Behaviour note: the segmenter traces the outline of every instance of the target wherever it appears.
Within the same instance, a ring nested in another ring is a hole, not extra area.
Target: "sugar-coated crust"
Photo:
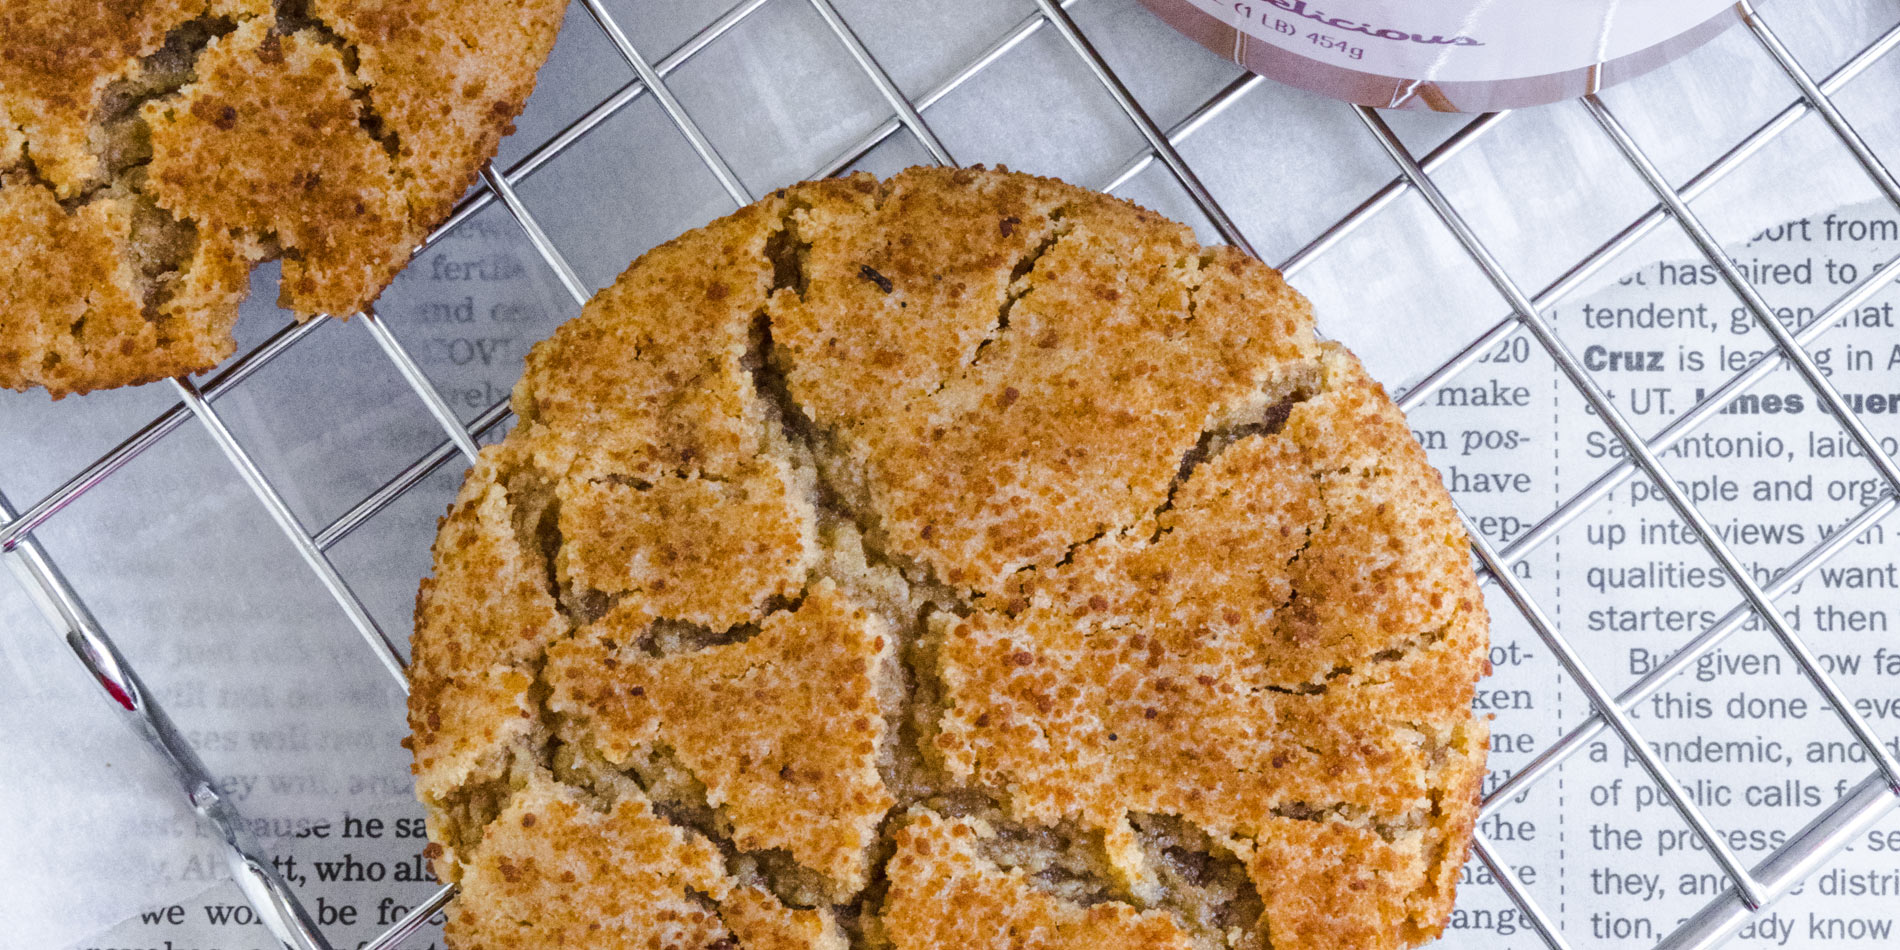
[[[643,746],[664,743],[707,788],[709,804],[726,808],[734,846],[742,850],[786,849],[795,860],[840,883],[845,895],[861,889],[867,880],[866,851],[882,818],[894,803],[875,768],[878,746],[887,738],[874,678],[896,644],[883,622],[848,601],[832,581],[820,581],[797,609],[773,612],[756,637],[674,656],[647,658],[634,645],[652,617],[615,610],[598,624],[549,650],[547,679],[553,692],[549,708],[590,732],[603,757],[619,766]]]
[[[460,569],[423,580],[417,599],[417,626],[434,634],[415,638],[409,672],[411,682],[410,739],[421,797],[438,803],[464,785],[492,779],[505,772],[510,763],[500,754],[539,738],[529,690],[548,645],[568,631],[546,586],[546,562],[540,550],[520,544],[516,522],[525,503],[498,480],[512,458],[506,449],[490,449],[470,472],[451,513],[442,523],[433,549],[436,562],[458,564]]]
[[[730,934],[718,915],[700,896],[722,899],[731,889],[716,848],[670,825],[636,794],[623,797],[606,809],[597,809],[571,788],[536,779],[516,794],[467,856],[460,880],[465,907],[453,917],[444,936],[455,945],[514,950],[542,947],[711,947]]]
[[[802,589],[813,553],[812,518],[785,464],[767,461],[728,480],[665,474],[648,483],[567,479],[558,484],[559,526],[565,542],[556,563],[557,576],[565,584],[636,599],[645,620],[666,618],[723,630],[737,624],[758,621],[768,598],[793,596]],[[729,574],[732,565],[760,565],[759,571]]]
[[[816,910],[797,910],[786,907],[764,887],[754,885],[735,888],[719,906],[721,916],[740,946],[760,950],[846,950],[848,943],[831,914]]]
[[[355,98],[343,52],[310,30],[281,35],[270,17],[250,19],[208,46],[195,65],[196,79],[175,98],[147,103],[140,110],[151,131],[152,153],[147,188],[162,209],[213,233],[271,235],[289,253],[283,263],[282,298],[300,312],[349,313],[374,296],[405,261],[406,255],[390,255],[389,249],[412,235],[404,184],[395,158],[362,126],[363,105]]]
[[[513,401],[522,423],[474,467],[442,527],[417,614],[411,739],[439,876],[463,883],[448,937],[453,948],[555,947],[597,922],[601,946],[1399,948],[1439,933],[1470,838],[1488,734],[1468,706],[1485,664],[1487,620],[1451,501],[1396,408],[1347,350],[1313,337],[1309,308],[1270,268],[1129,204],[1046,179],[979,169],[913,169],[883,183],[866,176],[799,185],[651,251],[531,354]],[[652,915],[600,917],[561,874],[585,867],[617,890],[651,897]],[[513,817],[573,805],[540,839]]]
[[[9,47],[0,62],[0,239],[0,387],[43,387],[55,396],[147,381],[211,367],[234,347],[229,334],[251,265],[274,256],[285,261],[279,303],[301,316],[354,313],[375,298],[466,187],[517,115],[554,40],[565,4],[560,0],[473,4],[450,0],[160,0],[0,0],[0,32]]]
[[[790,226],[809,245],[806,292],[775,299],[773,336],[786,353],[792,395],[860,470],[892,551],[939,566],[942,579],[989,595],[1022,568],[1055,562],[1075,541],[1135,520],[1161,502],[1180,460],[1204,431],[1266,395],[1275,399],[1290,388],[1288,359],[1312,345],[1308,307],[1275,276],[1230,250],[1203,253],[1184,227],[1109,197],[1026,176],[978,176],[958,184],[952,171],[902,175],[871,195],[835,185],[796,192]],[[1221,275],[1228,268],[1255,271],[1243,307]]]
[[[1021,870],[1003,871],[983,859],[974,847],[983,830],[970,820],[948,819],[920,809],[895,835],[895,854],[888,867],[890,888],[882,917],[892,946],[901,950],[1068,950],[1191,950],[1192,945],[1164,910],[1140,911],[1120,901],[1081,906],[1040,891]]]
[[[186,278],[177,282],[171,296],[149,311],[144,304],[146,291],[134,267],[130,242],[135,219],[145,212],[137,198],[109,192],[69,212],[48,188],[15,184],[0,170],[0,235],[28,237],[0,242],[0,384],[15,388],[39,384],[56,393],[157,380],[190,369],[208,367],[229,354],[234,345],[227,330],[247,289],[247,268],[226,242],[213,235],[197,243]]]

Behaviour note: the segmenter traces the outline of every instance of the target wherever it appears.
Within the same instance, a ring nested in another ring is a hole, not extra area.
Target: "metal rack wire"
[[[1465,222],[1432,173],[1505,120],[1505,114],[1480,115],[1425,155],[1415,155],[1373,109],[1356,110],[1368,133],[1394,162],[1398,174],[1278,267],[1292,277],[1407,193],[1419,195],[1509,305],[1509,313],[1405,394],[1399,403],[1411,411],[1507,336],[1527,331],[1623,445],[1625,457],[1501,549],[1467,522],[1484,578],[1513,603],[1595,710],[1487,795],[1482,808],[1487,817],[1540,781],[1606,729],[1614,731],[1667,795],[1732,885],[1658,945],[1671,948],[1707,948],[1724,940],[1900,803],[1900,765],[1773,606],[1774,602],[1900,505],[1900,463],[1886,453],[1804,349],[1893,281],[1900,256],[1888,261],[1804,324],[1786,329],[1689,205],[1809,113],[1817,114],[1888,201],[1900,208],[1900,184],[1829,98],[1900,44],[1899,23],[1822,80],[1813,78],[1749,2],[1737,6],[1765,57],[1787,74],[1795,94],[1790,104],[1678,187],[1671,184],[1607,105],[1593,95],[1581,104],[1657,199],[1654,205],[1544,288],[1528,292]],[[397,684],[406,688],[402,655],[329,558],[330,548],[452,459],[474,457],[479,440],[509,419],[505,399],[463,423],[385,322],[368,311],[351,322],[365,330],[447,435],[443,441],[318,532],[305,531],[279,491],[215,409],[216,399],[310,336],[324,318],[284,328],[201,385],[176,378],[177,403],[53,490],[18,512],[0,495],[0,547],[9,566],[133,728],[163,756],[195,811],[218,832],[238,882],[280,941],[299,949],[330,946],[137,674],[33,537],[34,530],[191,420],[202,426]],[[1771,632],[1878,767],[1753,868],[1731,849],[1639,732],[1630,710],[1756,617]],[[1613,696],[1510,568],[1611,492],[1638,474],[1648,476],[1743,596],[1742,602],[1653,670]],[[1755,580],[1664,466],[1660,454],[1718,413],[1784,360],[1793,366],[1877,469],[1885,493],[1765,583]],[[1547,309],[1668,221],[1677,223],[1775,345],[1652,437],[1641,437],[1552,328]],[[1232,81],[1171,129],[1158,128],[1067,12],[1078,0],[1035,0],[1038,9],[944,81],[913,101],[903,93],[828,0],[806,0],[890,108],[890,117],[812,174],[836,174],[904,130],[939,164],[955,161],[924,113],[1038,31],[1053,31],[1143,136],[1147,148],[1097,187],[1114,190],[1157,161],[1161,163],[1225,240],[1251,252],[1251,244],[1176,148],[1263,81],[1251,75]],[[516,192],[516,187],[628,105],[650,95],[736,206],[755,198],[666,85],[667,77],[770,1],[742,0],[660,60],[648,62],[601,0],[578,0],[636,77],[510,167],[482,169],[483,185],[417,251],[425,250],[498,201],[577,304],[588,299],[587,288]],[[1474,852],[1549,947],[1569,946],[1549,915],[1518,880],[1498,846],[1479,833]],[[445,887],[368,945],[374,950],[397,947],[446,904],[453,890]]]

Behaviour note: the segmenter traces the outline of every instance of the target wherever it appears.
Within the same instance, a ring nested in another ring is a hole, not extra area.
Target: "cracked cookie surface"
[[[0,31],[9,47],[0,64],[0,378],[0,386],[64,394],[151,381],[211,367],[235,346],[230,334],[252,265],[274,257],[284,261],[279,303],[300,316],[353,313],[370,303],[406,262],[410,252],[447,213],[510,128],[553,41],[565,4],[560,0],[520,0],[483,4],[422,0],[0,0]]]
[[[1047,179],[980,169],[913,169],[882,183],[865,176],[798,185],[651,251],[531,354],[512,401],[521,423],[472,468],[436,539],[435,572],[418,595],[410,740],[438,876],[462,884],[448,935],[453,947],[996,947],[1371,948],[1416,945],[1440,931],[1470,839],[1488,734],[1468,704],[1485,664],[1486,618],[1451,501],[1392,403],[1343,348],[1314,339],[1308,306],[1267,267],[1130,204]]]

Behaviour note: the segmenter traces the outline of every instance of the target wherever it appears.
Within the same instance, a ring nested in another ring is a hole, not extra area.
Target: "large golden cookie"
[[[273,257],[284,262],[279,304],[301,315],[354,313],[376,297],[434,225],[442,220],[511,127],[553,42],[565,0],[0,0],[0,369],[0,387],[45,387],[53,396],[143,382],[208,368],[233,351],[231,332],[252,264]]]
[[[997,171],[916,169],[881,183],[867,176],[799,185],[651,251],[531,354],[513,399],[520,425],[482,455],[444,521],[418,602],[410,712],[418,791],[427,808],[436,873],[461,885],[447,934],[455,948],[661,947],[1378,948],[1417,944],[1440,931],[1469,842],[1488,733],[1467,706],[1486,662],[1486,618],[1450,499],[1395,407],[1344,348],[1314,340],[1308,305],[1266,266],[1130,204],[1050,180]]]

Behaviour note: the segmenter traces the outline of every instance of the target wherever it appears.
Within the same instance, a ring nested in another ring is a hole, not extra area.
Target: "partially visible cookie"
[[[55,396],[147,381],[208,368],[232,351],[230,333],[252,264],[282,258],[281,305],[301,315],[354,313],[374,299],[463,191],[511,127],[553,42],[565,4],[560,0],[473,4],[450,0],[165,0],[120,4],[88,0],[0,0],[0,32],[8,47],[0,62],[0,387],[46,389]]]
[[[913,169],[881,184],[867,176],[798,185],[651,251],[532,353],[512,401],[521,423],[475,465],[442,525],[417,608],[411,742],[439,876],[462,884],[447,933],[451,947],[784,947],[1279,950],[1408,947],[1439,933],[1469,844],[1488,733],[1468,707],[1486,658],[1486,617],[1451,500],[1393,404],[1344,348],[1314,339],[1308,306],[1266,266],[1130,204],[1046,179],[978,169]]]

